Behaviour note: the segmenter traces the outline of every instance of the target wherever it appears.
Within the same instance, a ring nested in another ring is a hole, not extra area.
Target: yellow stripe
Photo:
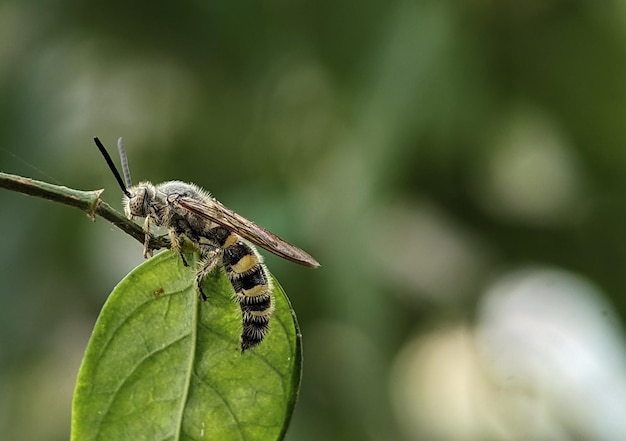
[[[237,293],[238,296],[256,297],[261,295],[265,295],[271,293],[271,289],[269,285],[267,284],[261,284],[263,285],[258,285],[252,288],[247,290],[243,290]]]
[[[246,312],[243,314],[244,320],[249,317],[262,317],[260,318],[268,317],[268,318],[272,315],[273,311],[273,306],[270,306],[269,308],[263,311],[250,311]]]
[[[243,256],[235,265],[231,265],[231,269],[236,273],[240,274],[245,272],[249,270],[257,264],[259,263],[259,260],[255,254],[250,254]]]
[[[232,233],[227,237],[227,238],[222,248],[227,248],[231,246],[238,241],[239,237],[236,234]]]

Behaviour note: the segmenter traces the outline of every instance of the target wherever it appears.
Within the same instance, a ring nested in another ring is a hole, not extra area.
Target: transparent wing
[[[278,256],[298,264],[314,268],[321,266],[314,258],[304,251],[280,238],[276,235],[250,221],[226,207],[218,201],[214,199],[205,202],[186,197],[179,197],[174,203],[187,210],[195,215],[216,223],[222,226],[255,244]]]

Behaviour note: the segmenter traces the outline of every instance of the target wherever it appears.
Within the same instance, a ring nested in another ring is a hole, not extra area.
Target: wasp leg
[[[150,247],[150,236],[151,238],[150,229],[150,221],[151,217],[147,216],[145,219],[143,227],[144,235],[145,233],[144,240],[144,251],[143,255],[145,259],[146,258],[152,257],[152,250]]]
[[[261,343],[268,331],[271,317],[274,309],[274,300],[272,296],[273,286],[260,256],[251,246],[241,241],[237,241],[224,249],[222,261],[227,274],[236,294],[236,298],[240,306],[242,317],[241,351],[244,351]]]
[[[207,301],[207,297],[203,291],[201,285],[202,280],[211,273],[219,262],[222,256],[222,249],[217,247],[202,244],[201,247],[201,254],[202,258],[198,265],[199,270],[198,271],[195,278],[195,283],[198,291],[203,301]]]
[[[189,223],[189,221],[181,217],[174,217],[171,222],[169,230],[171,242],[171,248],[178,252],[184,265],[189,266],[184,256],[183,249],[185,241],[191,242],[193,244],[197,244],[200,239]]]
[[[185,236],[183,232],[176,228],[170,228],[169,233],[170,233],[171,249],[175,250],[180,256],[184,266],[189,266],[183,254],[182,245],[184,241]]]

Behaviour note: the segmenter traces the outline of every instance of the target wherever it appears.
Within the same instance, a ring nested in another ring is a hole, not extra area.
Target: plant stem
[[[83,191],[39,181],[24,177],[0,172],[0,187],[10,190],[60,203],[78,208],[87,213],[90,219],[94,222],[96,214],[107,220],[143,244],[145,235],[142,228],[111,207],[100,198],[103,190]],[[150,246],[153,250],[170,246],[168,238],[164,236],[151,236]]]

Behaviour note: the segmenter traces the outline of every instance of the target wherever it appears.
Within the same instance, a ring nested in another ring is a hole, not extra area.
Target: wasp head
[[[152,203],[156,198],[156,189],[150,182],[143,182],[135,186],[130,188],[127,195],[124,195],[122,203],[124,208],[125,215],[131,220],[135,217],[145,218],[150,212],[150,207]]]

